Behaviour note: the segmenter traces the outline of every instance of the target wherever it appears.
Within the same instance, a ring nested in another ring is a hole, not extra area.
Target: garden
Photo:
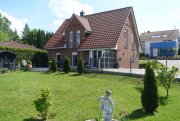
[[[141,100],[142,84],[137,84],[139,78],[118,75],[102,74],[89,73],[80,75],[74,72],[67,73],[61,72],[49,73],[51,72],[43,72],[15,71],[17,72],[6,73],[0,75],[0,121],[39,121],[40,117],[37,115],[38,113],[35,108],[34,101],[43,88],[49,88],[51,91],[52,105],[49,111],[48,121],[84,121],[88,119],[93,119],[97,118],[102,117],[102,112],[99,107],[99,103],[97,99],[99,96],[103,96],[106,90],[108,89],[112,91],[112,97],[114,101],[115,105],[114,118],[117,119],[127,120],[144,121],[164,121],[164,120],[168,121],[179,120],[180,118],[179,112],[180,108],[180,92],[179,90],[180,86],[180,82],[173,82],[169,91],[169,96],[170,97],[166,98],[166,92],[163,86],[161,85],[158,86],[159,96],[159,106],[157,110],[156,114],[147,114],[143,112],[142,107]]]

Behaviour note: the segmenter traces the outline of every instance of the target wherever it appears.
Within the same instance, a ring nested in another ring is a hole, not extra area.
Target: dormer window
[[[76,34],[76,47],[78,48],[80,44],[80,31],[77,31]]]
[[[128,32],[125,28],[124,33],[124,48],[128,48]]]
[[[73,34],[72,30],[69,34],[69,48],[72,48],[73,46]]]

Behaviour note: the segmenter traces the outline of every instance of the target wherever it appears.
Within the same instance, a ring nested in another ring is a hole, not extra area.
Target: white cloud
[[[82,3],[81,4],[80,0],[50,0],[49,3],[49,7],[53,13],[58,17],[56,18],[58,19],[54,20],[53,24],[57,27],[59,27],[64,20],[71,17],[72,14],[74,13],[78,15],[79,15],[80,11],[83,11],[81,10],[85,11],[85,14],[89,14],[93,13],[93,7],[91,5]]]
[[[28,19],[27,18],[19,19],[13,16],[8,14],[8,13],[5,12],[0,10],[0,14],[1,12],[2,16],[6,16],[4,17],[8,18],[9,21],[11,21],[11,26],[10,26],[12,30],[15,30],[16,29],[18,34],[21,35],[24,27],[26,25],[24,24],[28,22]]]

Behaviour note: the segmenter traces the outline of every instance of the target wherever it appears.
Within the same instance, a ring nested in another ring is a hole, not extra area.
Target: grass
[[[51,89],[53,96],[53,105],[51,111],[55,118],[49,119],[49,121],[82,121],[102,116],[101,111],[99,108],[99,103],[97,100],[98,97],[104,95],[106,89],[110,89],[112,92],[112,97],[115,102],[115,107],[114,118],[119,119],[119,112],[124,111],[128,112],[130,115],[126,117],[130,120],[141,121],[167,121],[180,120],[179,109],[180,111],[180,83],[177,82],[173,84],[170,90],[170,96],[168,100],[163,97],[166,94],[164,88],[160,86],[159,89],[160,97],[160,105],[158,109],[158,113],[155,115],[146,115],[142,112],[141,107],[141,99],[140,101],[141,89],[139,85],[137,88],[137,78],[125,76],[104,74],[84,74],[80,76],[75,73],[64,74],[59,72],[53,73],[29,72],[23,72],[19,71],[0,75],[0,121],[38,121],[37,113],[33,104],[33,100],[37,95],[40,91],[41,88],[48,87]]]

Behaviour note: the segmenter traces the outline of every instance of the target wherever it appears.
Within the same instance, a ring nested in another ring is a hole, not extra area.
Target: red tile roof
[[[123,8],[109,11],[93,14],[89,15],[87,15],[84,17],[79,16],[75,15],[75,17],[77,17],[81,23],[85,28],[87,30],[91,32],[90,34],[80,46],[80,49],[84,49],[103,48],[115,48],[119,37],[122,30],[124,26],[125,22],[129,15],[132,10],[132,7],[125,7],[127,8]],[[65,21],[59,28],[50,40],[46,43],[45,48],[50,48],[63,47],[65,43],[64,38],[63,40],[62,34],[64,30],[68,24],[69,20],[65,20]]]
[[[132,8],[130,7],[126,7],[128,8],[124,8],[110,11],[94,14],[85,16],[89,21],[92,31],[92,32],[89,36],[85,41],[85,42],[81,44],[80,49],[84,49],[101,48],[115,48],[117,42],[124,25],[127,18]]]
[[[0,46],[14,48],[18,48],[25,49],[38,50],[42,50],[40,49],[39,49],[33,46],[25,44],[19,43],[21,42],[13,41],[9,41],[7,42],[0,42]]]
[[[45,45],[44,48],[51,48],[64,47],[65,43],[66,43],[63,36],[62,35],[65,28],[69,21],[69,19],[66,19],[63,23],[54,34],[50,39]]]

